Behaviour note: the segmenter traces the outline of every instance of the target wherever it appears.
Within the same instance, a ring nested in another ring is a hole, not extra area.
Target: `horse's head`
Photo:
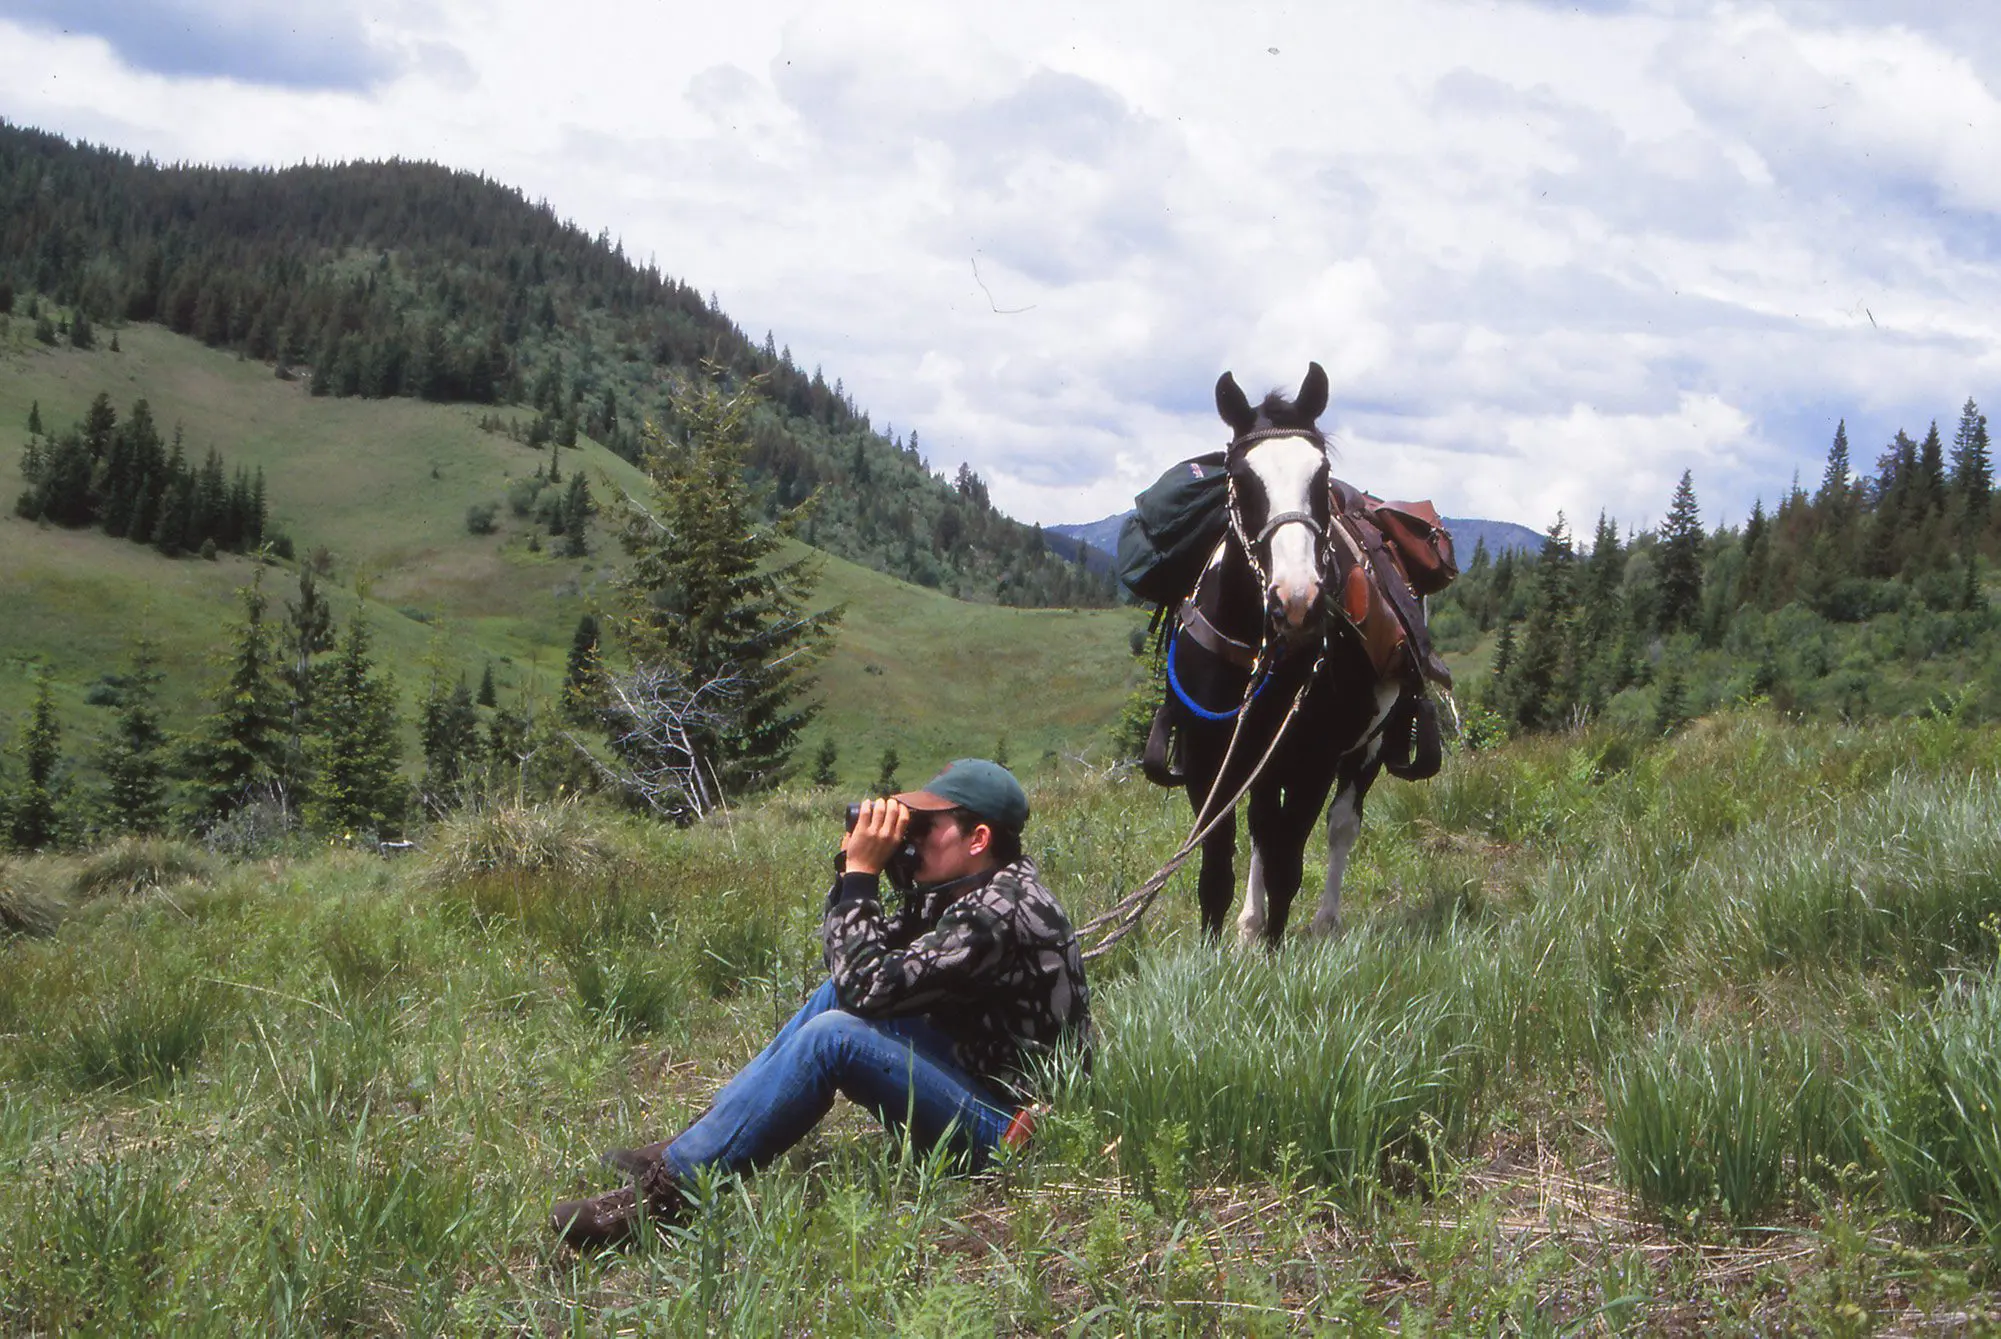
[[[1320,606],[1329,518],[1329,468],[1325,442],[1315,424],[1328,402],[1328,378],[1318,362],[1312,363],[1297,396],[1290,399],[1274,390],[1255,409],[1227,371],[1220,377],[1215,390],[1218,412],[1235,434],[1228,453],[1231,497],[1231,524],[1251,566],[1263,582],[1267,612],[1286,638],[1297,641],[1312,630]]]

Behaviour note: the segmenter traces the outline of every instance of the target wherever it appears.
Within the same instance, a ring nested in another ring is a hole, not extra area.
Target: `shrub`
[[[84,860],[71,882],[72,895],[80,899],[108,896],[128,897],[141,895],[185,882],[207,882],[214,877],[214,862],[207,854],[186,843],[157,837],[124,837]]]
[[[275,798],[263,798],[243,805],[209,827],[202,834],[203,846],[216,855],[241,859],[259,858],[275,853],[298,828],[297,816],[285,805]]]
[[[53,930],[60,919],[63,909],[61,903],[46,892],[31,876],[23,863],[0,857],[0,935],[17,933],[46,934]]]
[[[491,534],[496,529],[498,509],[497,504],[487,503],[478,503],[469,507],[466,513],[465,524],[469,533],[476,536]]]
[[[571,797],[540,804],[500,804],[468,807],[437,827],[432,840],[428,871],[436,882],[453,883],[484,873],[507,871],[559,873],[575,878],[597,878],[629,864],[634,852],[629,837]]]

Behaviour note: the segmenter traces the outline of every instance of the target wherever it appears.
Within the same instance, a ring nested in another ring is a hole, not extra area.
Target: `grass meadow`
[[[1789,724],[1751,708],[1704,720],[1665,742],[1590,732],[1454,756],[1431,784],[1381,782],[1351,874],[1347,935],[1266,955],[1199,943],[1187,873],[1092,977],[1103,1042],[1091,1071],[1052,1074],[1056,1106],[1027,1151],[978,1176],[912,1153],[847,1108],[765,1175],[706,1185],[699,1212],[670,1238],[594,1259],[555,1249],[543,1224],[552,1197],[608,1185],[597,1151],[678,1129],[817,983],[816,914],[844,795],[797,790],[691,831],[639,826],[578,804],[492,809],[429,830],[414,856],[296,847],[233,863],[173,841],[1,864],[0,1068],[0,1328],[13,1332],[813,1335],[1934,1332],[1990,1325],[2001,1263],[2001,733],[1934,720],[1856,727]],[[1035,773],[1030,841],[1052,886],[1080,921],[1144,877],[1179,841],[1185,809],[1131,774],[1064,763]]]

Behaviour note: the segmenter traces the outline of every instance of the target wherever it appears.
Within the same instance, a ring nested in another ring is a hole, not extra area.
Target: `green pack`
[[[1116,557],[1119,579],[1138,601],[1164,606],[1175,604],[1188,595],[1226,529],[1227,484],[1226,453],[1216,452],[1176,464],[1135,499],[1135,510],[1126,520],[1119,534]]]

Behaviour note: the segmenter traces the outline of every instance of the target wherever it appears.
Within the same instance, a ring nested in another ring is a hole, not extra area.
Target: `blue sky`
[[[0,117],[166,159],[263,165],[399,155],[481,170],[711,293],[754,338],[769,328],[801,363],[840,378],[878,424],[919,429],[935,469],[971,462],[1016,516],[1084,522],[1119,509],[1166,464],[1219,442],[1209,387],[1226,367],[1247,387],[1297,384],[1310,358],[1329,368],[1343,474],[1379,493],[1434,496],[1446,511],[1546,525],[1560,507],[1584,530],[1602,507],[1629,525],[1656,522],[1682,469],[1692,469],[1706,518],[1736,520],[1798,473],[1815,481],[1837,418],[1846,417],[1857,462],[1871,461],[1896,429],[1952,428],[1965,399],[2001,400],[2001,96],[2001,17],[1943,0],[1548,4],[1438,0],[1313,6],[1104,3],[949,7],[909,0],[734,5],[575,3],[562,12],[513,0],[340,0],[283,8],[233,0],[0,0]]]

